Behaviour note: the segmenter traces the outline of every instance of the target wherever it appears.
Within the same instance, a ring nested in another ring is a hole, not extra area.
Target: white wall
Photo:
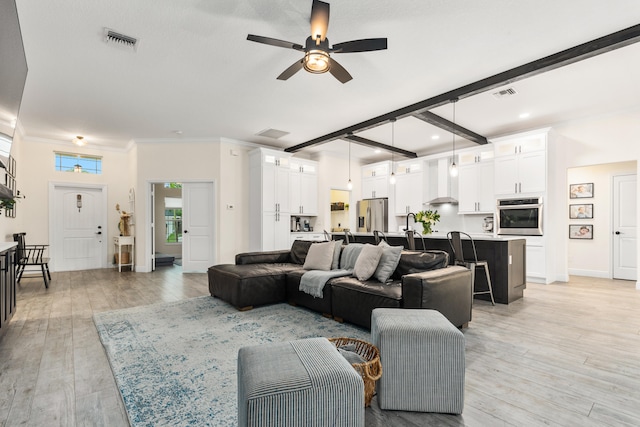
[[[593,240],[568,239],[568,266],[569,274],[608,278],[612,277],[612,248],[611,244],[612,232],[612,188],[613,176],[622,174],[635,173],[637,168],[636,161],[571,168],[567,170],[568,184],[589,183],[594,183],[594,198],[570,199],[567,191],[566,200],[567,205],[572,204],[593,204],[593,219],[569,219],[569,224],[593,224]]]
[[[567,171],[572,168],[594,165],[635,161],[636,166],[632,173],[637,173],[637,166],[640,159],[640,110],[627,111],[588,120],[572,122],[554,128],[557,133],[566,137],[563,149],[566,155],[564,161],[558,163],[552,172],[558,178],[566,192],[564,197],[568,199]],[[560,221],[564,229],[568,229],[568,208],[559,214],[555,220]],[[568,240],[566,234],[551,247],[563,249],[568,247]],[[568,261],[568,251],[566,248],[559,261],[567,265]],[[638,220],[636,224],[640,224],[640,198],[638,198]],[[638,244],[638,261],[636,265],[640,266],[640,238]],[[640,282],[636,282],[636,288],[640,290]]]
[[[236,253],[246,251],[248,246],[248,152],[252,147],[225,140],[212,139],[208,141],[143,142],[137,144],[136,191],[138,195],[136,214],[139,219],[136,231],[136,259],[138,271],[150,271],[150,245],[149,230],[139,225],[148,222],[151,183],[168,182],[194,182],[203,181],[214,182],[215,200],[215,263],[233,263]],[[227,205],[233,205],[234,209],[227,209]]]
[[[17,164],[18,177],[17,187],[25,197],[19,203],[17,214],[21,230],[27,232],[27,242],[49,244],[49,182],[58,182],[77,184],[106,185],[108,198],[107,206],[108,224],[101,224],[108,242],[112,242],[114,237],[119,234],[118,228],[119,216],[115,209],[117,202],[128,211],[129,187],[130,178],[128,173],[129,154],[123,150],[111,151],[99,150],[92,146],[78,147],[70,143],[66,144],[53,141],[22,139],[20,143],[20,160]],[[99,175],[56,171],[54,151],[102,156],[102,167],[103,173]],[[114,250],[112,244],[107,243],[108,253],[108,263],[112,263]],[[51,257],[55,257],[55,253],[51,252]]]

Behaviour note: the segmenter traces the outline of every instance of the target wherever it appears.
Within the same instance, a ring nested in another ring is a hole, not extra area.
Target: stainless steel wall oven
[[[534,197],[532,198],[506,199],[499,199],[497,202],[497,234],[502,235],[520,235],[539,236],[543,235],[543,201],[542,197]]]

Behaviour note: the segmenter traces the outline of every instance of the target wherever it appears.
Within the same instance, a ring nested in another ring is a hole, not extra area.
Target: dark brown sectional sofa
[[[307,252],[312,242],[296,241],[290,250],[244,253],[236,255],[236,264],[223,264],[210,267],[208,271],[209,289],[212,296],[220,298],[241,310],[261,305],[284,302],[305,307],[340,321],[346,321],[369,329],[371,325],[371,312],[376,307],[434,309],[439,311],[457,327],[465,327],[471,319],[472,295],[471,272],[463,267],[448,265],[448,254],[443,251],[402,251],[398,265],[389,282],[383,284],[374,278],[362,282],[353,276],[332,278],[323,288],[323,298],[317,298],[299,290],[301,277],[306,271],[303,267]]]

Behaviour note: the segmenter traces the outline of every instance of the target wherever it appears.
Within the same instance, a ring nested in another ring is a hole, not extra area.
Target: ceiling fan
[[[348,53],[373,51],[387,49],[387,38],[377,38],[356,40],[335,44],[331,48],[326,37],[329,21],[329,3],[317,0],[313,0],[310,19],[311,29],[311,35],[307,38],[304,48],[302,45],[272,38],[248,34],[247,40],[279,47],[294,49],[305,53],[304,57],[293,64],[278,76],[278,80],[287,80],[302,68],[311,73],[317,74],[329,72],[342,83],[348,82],[353,77],[339,63],[330,57],[330,53]]]

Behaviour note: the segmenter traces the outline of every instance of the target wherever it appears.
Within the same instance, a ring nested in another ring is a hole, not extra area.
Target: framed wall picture
[[[569,225],[569,239],[593,239],[593,225],[588,225],[580,224],[578,225]]]
[[[571,219],[593,219],[593,204],[569,204],[570,210],[569,214]]]
[[[583,198],[593,198],[593,189],[594,183],[582,183],[580,184],[570,184],[570,199]]]

